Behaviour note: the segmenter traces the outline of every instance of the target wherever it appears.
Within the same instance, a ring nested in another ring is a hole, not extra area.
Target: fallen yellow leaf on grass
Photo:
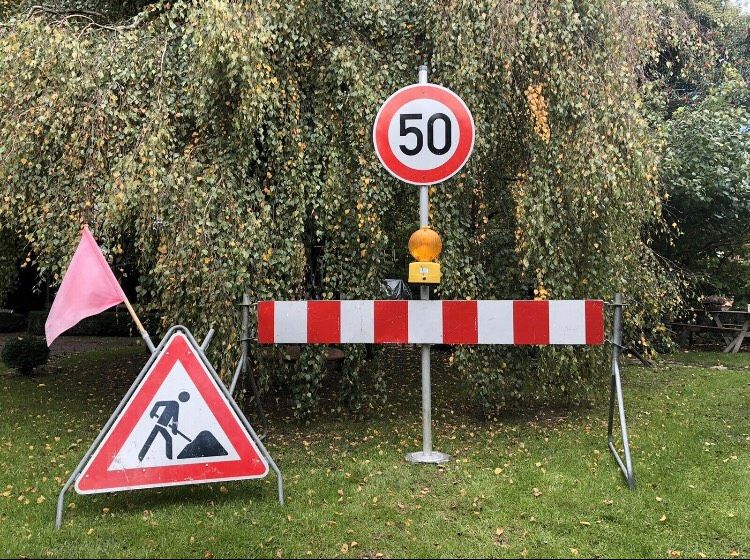
[[[540,497],[542,494],[542,492],[537,488],[533,488],[533,496],[536,497]]]
[[[665,520],[667,519],[666,515],[662,515],[662,517],[658,520],[661,522],[667,521]]]
[[[502,527],[498,527],[496,530],[496,535],[499,536],[503,535],[504,533],[504,528]]]
[[[576,556],[580,553],[579,552],[578,549],[574,548],[570,548],[570,551],[571,555]]]
[[[589,526],[591,525],[591,523],[585,520],[581,520],[580,523],[580,525]]]
[[[341,547],[341,553],[345,554],[348,553],[349,549],[349,545],[346,543],[344,543]]]

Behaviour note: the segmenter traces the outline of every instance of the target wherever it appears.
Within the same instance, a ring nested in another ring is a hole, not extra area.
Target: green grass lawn
[[[146,359],[136,348],[55,358],[56,373],[26,380],[0,371],[0,556],[276,557],[315,556],[353,557],[656,556],[745,556],[750,554],[750,354],[701,353],[668,355],[652,370],[631,366],[624,368],[624,386],[637,482],[636,492],[629,491],[606,447],[606,414],[609,372],[601,372],[601,401],[591,408],[563,411],[538,410],[522,416],[482,422],[471,416],[450,370],[436,363],[434,406],[436,448],[451,454],[454,460],[443,467],[408,465],[402,456],[421,447],[418,351],[408,351],[401,382],[394,381],[391,390],[401,396],[365,421],[319,419],[306,426],[284,418],[283,411],[277,411],[266,444],[286,476],[287,506],[277,505],[274,479],[92,496],[69,495],[64,526],[59,532],[53,528],[57,493]]]

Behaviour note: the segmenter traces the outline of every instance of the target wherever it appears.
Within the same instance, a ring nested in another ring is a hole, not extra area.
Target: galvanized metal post
[[[446,454],[432,450],[431,393],[430,345],[424,344],[421,349],[422,358],[421,362],[422,376],[422,405],[423,427],[423,448],[421,452],[408,453],[406,457],[407,461],[414,463],[426,463],[437,464],[447,462],[451,458]],[[429,223],[429,185],[420,185],[420,227],[427,227]],[[418,83],[426,84],[428,80],[428,68],[425,64],[418,67]],[[429,300],[429,286],[422,284],[420,294],[422,300]]]
[[[201,350],[205,352],[207,349],[212,339],[215,334],[215,328],[211,327],[205,337],[201,344]]]
[[[247,293],[243,293],[242,306],[242,315],[241,356],[235,371],[229,390],[230,394],[233,398],[240,375],[244,374],[248,381],[253,392],[256,409],[263,428],[259,436],[261,440],[267,436],[268,430],[268,424],[261,401],[260,395],[254,375],[250,371],[248,374],[249,348],[250,335],[249,332],[249,309],[251,305],[250,299]]]
[[[249,324],[249,310],[250,302],[248,294],[244,292],[241,306],[242,308],[241,314],[242,320],[242,333],[240,342],[241,350],[241,357],[232,380],[229,391],[232,396],[234,396],[235,389],[241,373],[246,371],[246,365],[248,354]]]
[[[628,485],[631,490],[635,488],[635,480],[630,451],[628,434],[626,422],[619,364],[619,359],[622,347],[623,315],[623,305],[622,294],[618,293],[615,295],[613,325],[611,387],[608,427],[608,446],[611,452],[627,481]],[[622,460],[615,446],[613,437],[615,400],[617,401],[623,449],[624,449],[625,461]]]

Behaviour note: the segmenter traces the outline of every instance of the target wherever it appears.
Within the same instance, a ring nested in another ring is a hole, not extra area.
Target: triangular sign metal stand
[[[205,355],[204,351],[209,340],[210,334],[201,346],[197,343],[187,328],[178,325],[170,328],[159,345],[152,353],[148,361],[139,374],[72,474],[62,489],[58,497],[56,517],[56,528],[60,528],[63,516],[65,496],[70,487],[74,484],[127,406],[156,361],[160,358],[165,347],[175,333],[181,333],[188,341],[192,351],[200,360],[205,369],[212,378],[226,403],[229,405],[260,453],[277,476],[278,496],[279,501],[283,506],[284,500],[283,478],[280,470],[232,397]]]

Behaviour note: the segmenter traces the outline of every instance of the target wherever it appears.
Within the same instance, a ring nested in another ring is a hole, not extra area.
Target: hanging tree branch
[[[82,9],[75,10],[54,8],[49,6],[41,5],[34,5],[29,10],[26,17],[29,18],[39,12],[50,14],[56,16],[63,16],[57,23],[63,23],[72,19],[82,19],[88,21],[86,28],[93,27],[100,29],[117,32],[124,32],[136,29],[140,25],[148,21],[153,13],[158,11],[158,9],[153,9],[145,10],[133,17],[129,23],[115,26],[99,23],[94,18],[106,19],[104,15],[98,12]]]

